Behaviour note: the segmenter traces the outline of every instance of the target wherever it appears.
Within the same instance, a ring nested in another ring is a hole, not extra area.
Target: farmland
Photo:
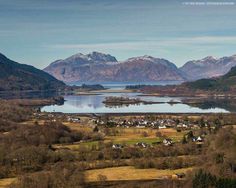
[[[104,176],[108,179],[105,179],[109,181],[126,180],[148,180],[166,178],[172,178],[172,175],[178,173],[185,173],[192,170],[191,168],[187,168],[172,170],[168,170],[148,169],[137,169],[133,167],[127,166],[123,167],[117,167],[100,169],[90,170],[86,171],[85,174],[86,179],[88,182],[101,181],[101,177],[99,180],[99,177]]]

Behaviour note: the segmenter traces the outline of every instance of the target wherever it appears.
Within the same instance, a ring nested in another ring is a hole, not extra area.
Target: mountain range
[[[150,56],[146,56],[131,58],[127,60],[122,62],[118,62],[115,57],[107,54],[97,53],[99,52],[95,52],[85,55],[79,53],[68,58],[63,60],[58,60],[54,62],[44,69],[44,70],[58,79],[67,82],[114,82],[131,81],[135,82],[146,81],[173,80],[183,80],[183,76],[180,70],[172,63],[164,59],[155,58]]]
[[[152,57],[147,55],[143,56],[130,58],[124,61],[118,61],[114,56],[97,52],[93,52],[86,55],[79,53],[65,59],[55,61],[48,66],[43,70],[58,79],[68,83],[73,82],[136,82],[159,81],[184,81],[195,80],[203,78],[209,78],[223,75],[229,71],[232,67],[236,66],[236,55],[233,56],[216,59],[210,56],[200,60],[195,60],[189,61],[179,68],[173,63],[165,59]]]
[[[184,72],[188,80],[195,80],[203,78],[207,78],[216,77],[226,74],[232,67],[236,66],[236,55],[232,55],[234,56],[224,57],[217,59],[211,56],[209,56],[203,59],[199,60],[188,61],[188,62],[183,65],[180,69],[183,73]]]
[[[234,67],[232,67],[230,71],[225,74],[225,75],[214,78],[201,79],[194,81],[191,82],[187,82],[181,85],[187,86],[189,89],[200,90],[212,91],[223,92],[228,92],[232,91],[235,92],[236,90],[236,66]]]
[[[32,66],[18,63],[7,58],[7,57],[0,53],[0,91],[17,90],[49,90],[47,89],[53,90],[57,90],[65,87],[65,84],[61,81],[58,80],[49,74]]]
[[[57,90],[65,87],[63,81],[68,83],[71,82],[138,82],[161,81],[182,81],[184,82],[202,79],[192,84],[189,82],[191,87],[196,87],[217,88],[216,85],[220,85],[220,90],[231,88],[233,87],[226,84],[231,82],[231,80],[235,81],[235,78],[223,79],[220,77],[230,71],[236,65],[236,55],[216,59],[210,56],[200,60],[189,61],[179,68],[173,63],[165,59],[152,57],[147,55],[143,56],[130,58],[124,61],[118,61],[114,56],[97,52],[93,52],[86,55],[79,53],[63,60],[58,60],[52,63],[42,71],[32,66],[18,63],[7,58],[7,57],[0,53],[0,91],[11,90]],[[212,78],[210,79],[203,79],[201,78]]]
[[[214,103],[213,104],[219,100],[220,99],[227,99],[226,95],[227,96],[230,97],[235,96],[236,90],[236,66],[232,67],[230,71],[224,75],[218,77],[201,79],[194,81],[190,81],[177,85],[167,85],[163,86],[157,85],[137,85],[132,87],[128,87],[129,89],[133,89],[139,92],[149,94],[155,94],[155,96],[163,96],[186,97],[190,97],[189,99],[185,99],[183,100],[189,104],[190,104],[194,105],[199,104],[200,101],[206,100],[205,96],[206,97],[207,97],[211,96]],[[200,98],[192,100],[194,99],[190,98],[195,96],[197,96]],[[206,104],[212,104],[208,102],[209,98],[207,98]],[[216,97],[220,97],[218,98],[216,100]]]

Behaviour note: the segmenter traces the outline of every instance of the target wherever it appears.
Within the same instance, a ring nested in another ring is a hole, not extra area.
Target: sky
[[[11,59],[24,64],[29,64],[41,69],[57,59],[64,59],[76,53],[88,53],[95,51],[111,54],[121,61],[131,57],[147,55],[167,59],[175,64],[179,67],[190,60],[203,58],[207,56],[213,56],[217,58],[236,54],[236,0],[223,1],[223,0],[206,1],[202,0],[195,1],[167,0],[0,0],[0,53],[2,53]]]

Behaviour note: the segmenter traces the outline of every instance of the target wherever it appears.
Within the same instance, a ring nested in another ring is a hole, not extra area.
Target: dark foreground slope
[[[0,91],[9,91],[30,90],[57,90],[65,87],[65,84],[61,81],[59,81],[55,78],[47,73],[32,66],[23,64],[20,64],[9,59],[7,57],[0,53]]]

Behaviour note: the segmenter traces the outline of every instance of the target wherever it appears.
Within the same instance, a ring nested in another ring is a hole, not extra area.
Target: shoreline
[[[133,93],[134,91],[126,89],[108,89],[104,90],[98,90],[94,91],[96,90],[93,91],[88,92],[90,93]]]
[[[217,94],[212,95],[214,94],[192,94],[188,95],[184,94],[186,95],[178,94],[168,94],[152,93],[143,93],[136,96],[149,96],[164,97],[192,97],[207,98],[211,97],[218,98],[236,98],[236,95],[221,94],[215,95]],[[142,92],[138,92],[136,93],[140,93]]]
[[[219,115],[223,114],[224,115],[236,115],[236,112],[224,112],[214,113],[210,112],[202,113],[195,113],[197,112],[191,113],[176,113],[164,112],[156,113],[158,112],[149,113],[151,112],[143,113],[136,113],[138,112],[130,113],[132,112],[124,113],[72,113],[54,112],[41,112],[44,113],[51,113],[57,115],[57,114],[76,115],[83,117],[94,117],[111,116],[138,116],[155,115],[159,115],[176,116],[194,116],[211,115]]]

